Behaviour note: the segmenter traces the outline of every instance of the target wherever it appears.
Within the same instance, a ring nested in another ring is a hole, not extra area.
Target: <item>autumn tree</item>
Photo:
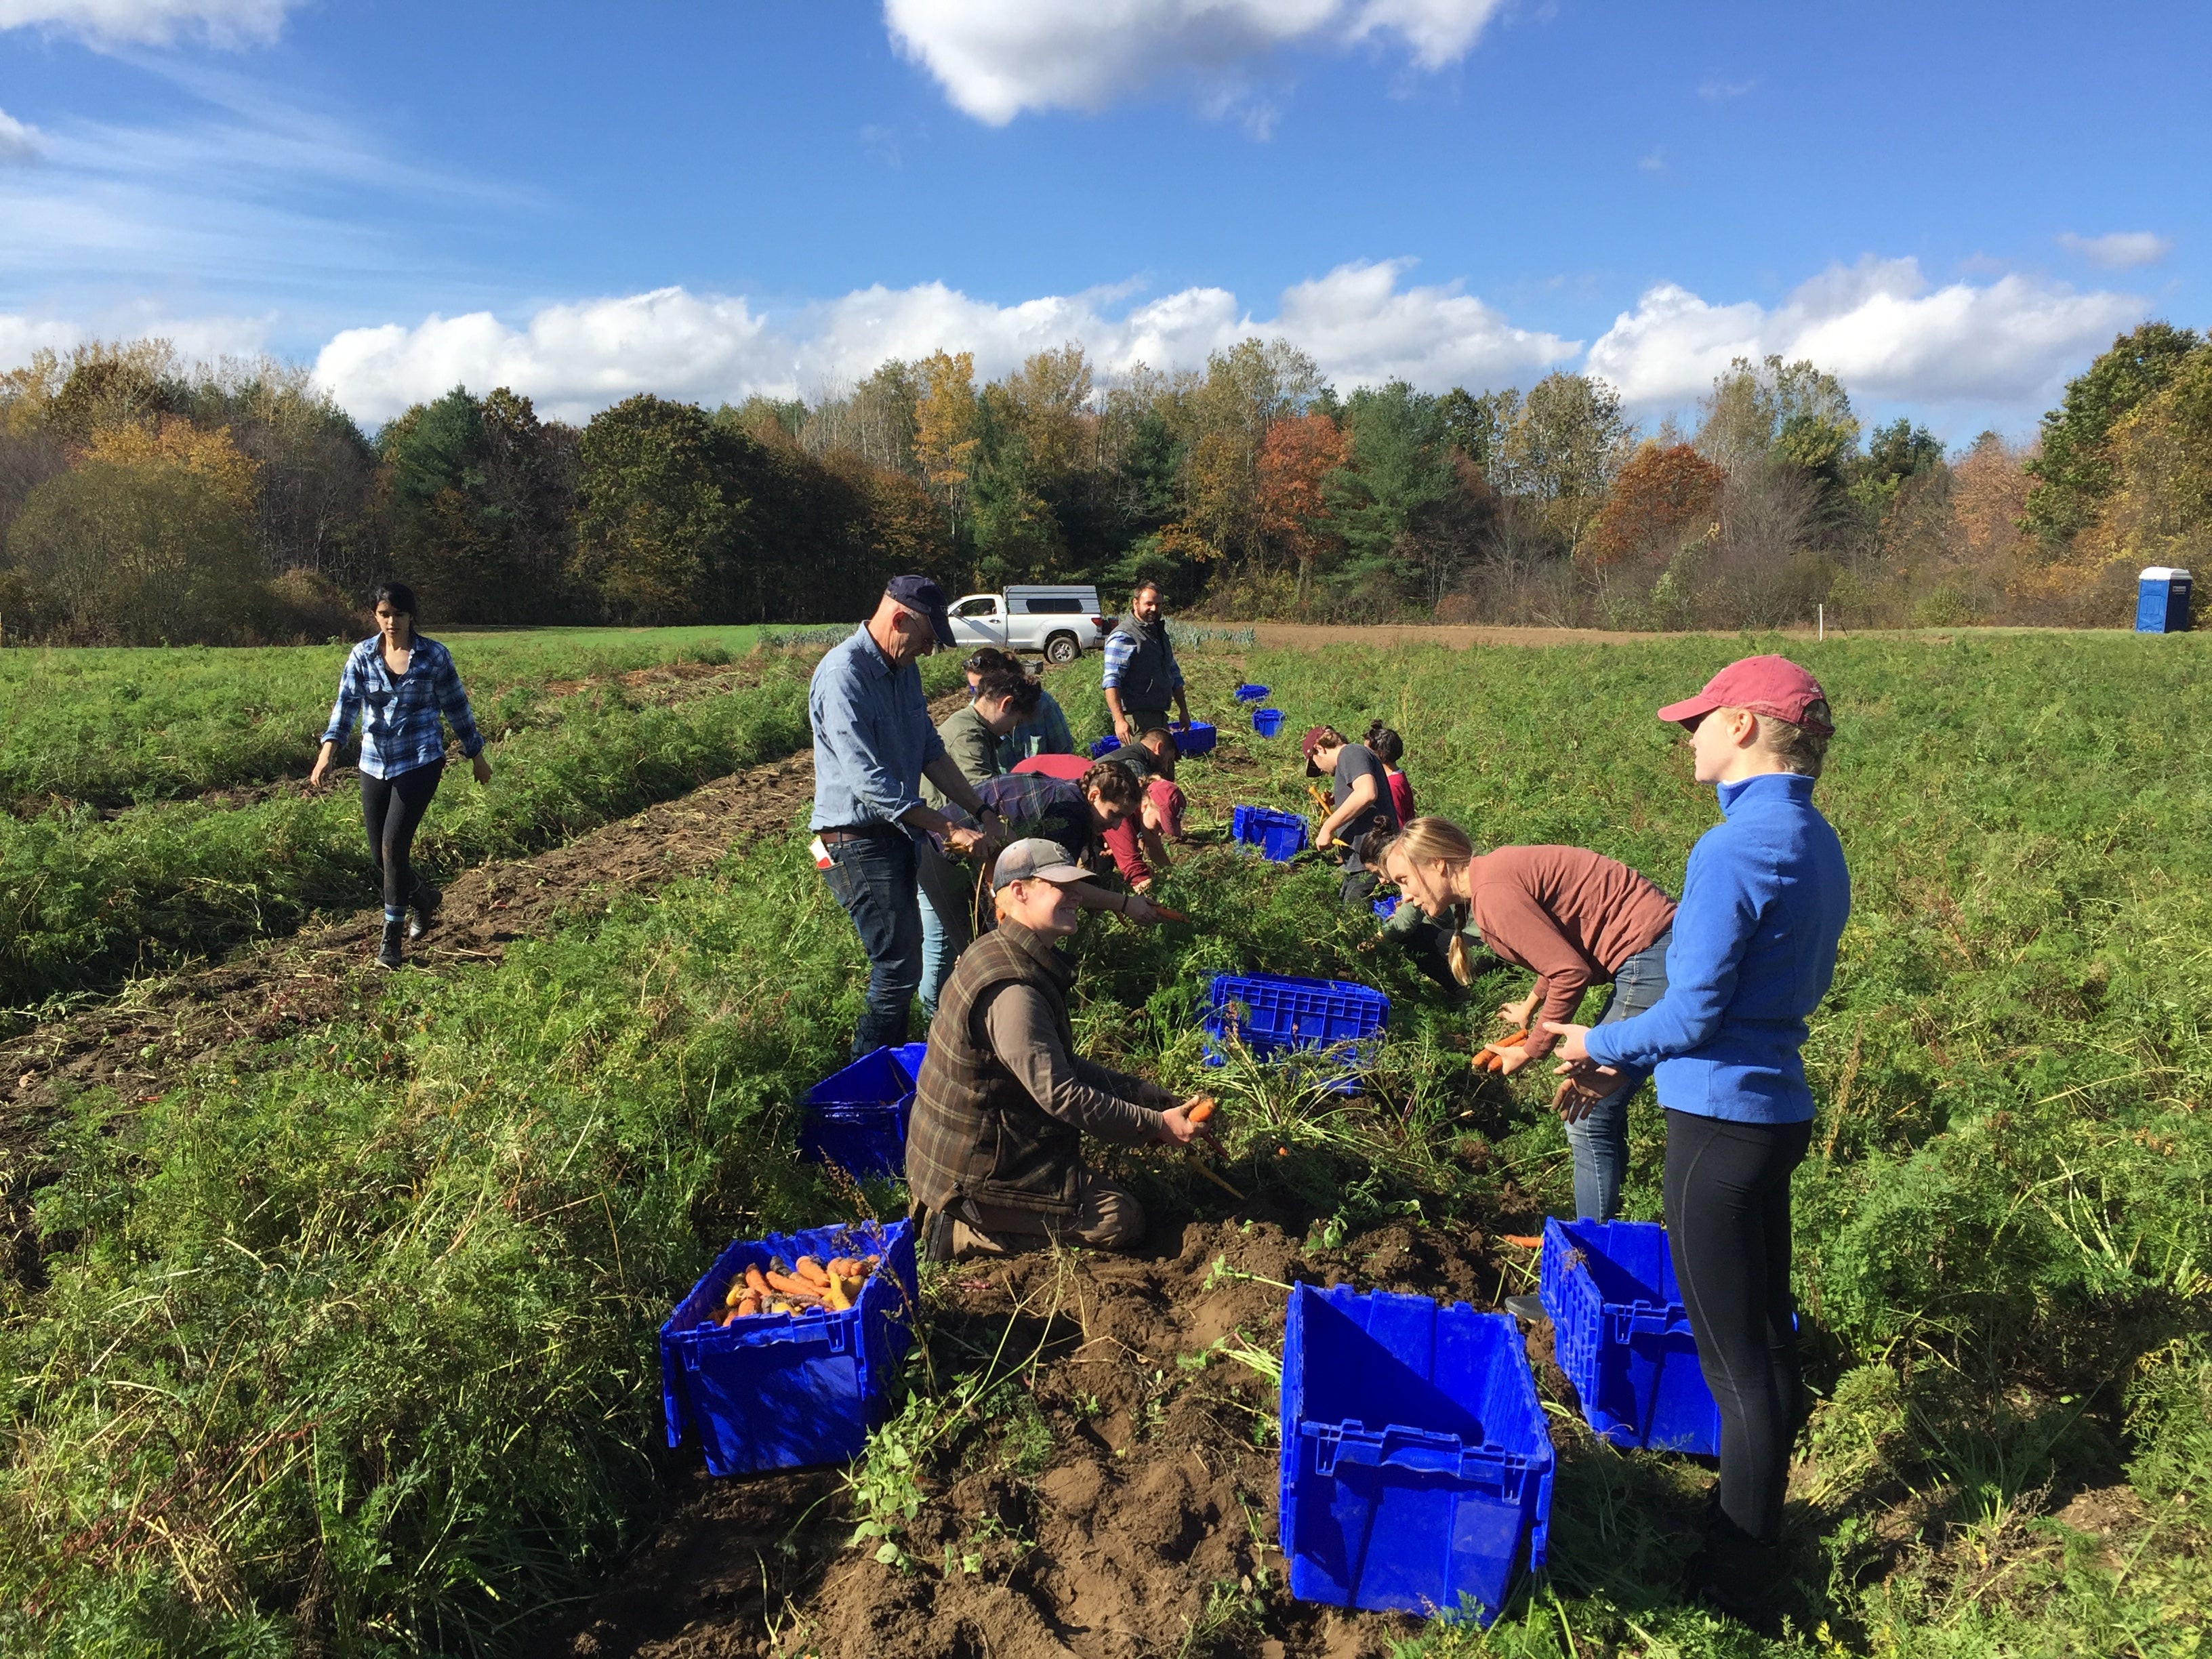
[[[1618,475],[1583,544],[1583,554],[1591,568],[1601,569],[1642,560],[1670,558],[1686,536],[1700,533],[1711,526],[1726,473],[1688,444],[1662,445],[1650,441],[1641,445]]]
[[[957,536],[970,479],[981,445],[976,431],[977,410],[974,386],[972,353],[949,354],[941,350],[914,365],[919,388],[916,403],[915,453],[925,480],[944,500],[950,532]]]
[[[174,642],[250,642],[263,636],[265,576],[252,532],[252,465],[222,435],[172,422],[163,432],[138,428],[106,428],[80,465],[30,490],[9,532],[9,557],[63,636],[85,642],[145,645]]]
[[[2027,467],[2035,484],[2028,498],[2023,526],[2054,552],[2092,524],[2116,483],[2118,471],[2108,443],[2116,424],[2167,384],[2201,342],[2195,331],[2153,320],[2121,337],[2082,374],[2069,380],[2060,407],[2044,415],[2040,430],[2040,453]]]
[[[1278,421],[1271,426],[1261,448],[1255,508],[1258,529],[1265,546],[1283,551],[1297,572],[1297,595],[1303,604],[1312,592],[1316,562],[1336,541],[1324,485],[1329,476],[1346,465],[1350,453],[1344,430],[1326,414],[1310,412]]]
[[[2203,568],[2212,558],[2212,343],[2197,347],[2174,366],[2165,385],[2113,423],[2106,451],[2112,480],[2099,520],[2085,538],[2094,562],[2124,562],[2129,568],[2157,565]]]

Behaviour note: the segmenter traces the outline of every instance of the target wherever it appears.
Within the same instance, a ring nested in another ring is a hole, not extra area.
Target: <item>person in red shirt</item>
[[[1371,724],[1363,741],[1386,769],[1388,787],[1401,825],[1410,823],[1418,816],[1412,788],[1400,764],[1404,751],[1401,737],[1379,719]]]
[[[1163,727],[1144,732],[1138,743],[1111,752],[1105,758],[1137,774],[1145,788],[1140,810],[1103,833],[1102,839],[1120,874],[1136,891],[1145,892],[1170,864],[1165,842],[1183,842],[1187,798],[1173,778],[1180,751],[1172,731]],[[1018,763],[1013,771],[1078,781],[1093,763],[1078,756],[1041,754]]]
[[[1536,981],[1525,999],[1502,1006],[1497,1018],[1528,1035],[1520,1043],[1486,1045],[1508,1076],[1547,1055],[1556,1042],[1542,1023],[1571,1019],[1589,987],[1608,983],[1613,989],[1598,1024],[1626,1019],[1654,1006],[1666,994],[1666,951],[1671,939],[1675,902],[1633,868],[1587,849],[1559,846],[1506,847],[1478,856],[1466,831],[1445,818],[1416,817],[1382,852],[1385,875],[1431,916],[1463,905],[1485,947],[1507,963],[1533,970]],[[1627,1158],[1627,1105],[1648,1073],[1624,1070],[1602,1095],[1571,1084],[1563,1086],[1558,1099],[1572,1153],[1577,1210],[1580,1218],[1605,1221],[1615,1216]]]

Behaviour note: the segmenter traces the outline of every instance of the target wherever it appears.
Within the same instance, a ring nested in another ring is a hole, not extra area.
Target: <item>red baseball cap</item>
[[[1341,743],[1341,736],[1325,724],[1307,728],[1301,739],[1301,747],[1307,763],[1307,775],[1316,776],[1324,775],[1315,761],[1316,753],[1325,739],[1334,738]]]
[[[1829,721],[1808,713],[1810,704],[1826,702],[1822,687],[1808,670],[1782,655],[1761,655],[1740,659],[1722,670],[1694,696],[1662,708],[1656,713],[1660,720],[1686,725],[1720,708],[1738,708],[1800,726],[1820,734],[1833,734]]]

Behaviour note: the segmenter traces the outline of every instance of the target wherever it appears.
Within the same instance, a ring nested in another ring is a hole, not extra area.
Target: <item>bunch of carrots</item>
[[[854,1306],[867,1278],[880,1267],[881,1256],[872,1255],[863,1257],[839,1257],[824,1263],[811,1255],[801,1255],[787,1269],[780,1257],[771,1257],[767,1268],[750,1265],[730,1285],[724,1305],[710,1313],[703,1322],[726,1327],[734,1320],[766,1315],[813,1314],[848,1310]]]
[[[1528,1040],[1531,1032],[1528,1028],[1523,1028],[1486,1046],[1473,1057],[1473,1067],[1480,1072],[1498,1073],[1503,1070],[1504,1061],[1498,1050],[1522,1045]]]

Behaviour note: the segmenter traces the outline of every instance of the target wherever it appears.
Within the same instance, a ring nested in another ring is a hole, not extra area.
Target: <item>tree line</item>
[[[1522,391],[1423,392],[1401,381],[1340,392],[1285,341],[1246,340],[1194,371],[1097,376],[1079,344],[1033,354],[1018,370],[979,386],[969,353],[885,362],[865,380],[802,400],[758,397],[714,409],[639,394],[575,427],[543,418],[515,392],[453,390],[367,434],[297,368],[271,362],[188,363],[159,340],[42,354],[0,380],[0,638],[128,642],[315,638],[347,631],[374,581],[394,574],[416,585],[438,625],[841,620],[857,614],[892,571],[927,569],[963,591],[1027,580],[1162,581],[1179,608],[1234,618],[1530,622],[1667,629],[1797,623],[1820,605],[1853,626],[2004,621],[2113,622],[2138,564],[2190,562],[2212,530],[2212,348],[2191,331],[2152,322],[2122,337],[2074,381],[2027,446],[1988,432],[1957,453],[1909,420],[1866,430],[1842,384],[1809,362],[1739,361],[1717,379],[1691,427],[1638,428],[1602,380],[1558,372]]]

